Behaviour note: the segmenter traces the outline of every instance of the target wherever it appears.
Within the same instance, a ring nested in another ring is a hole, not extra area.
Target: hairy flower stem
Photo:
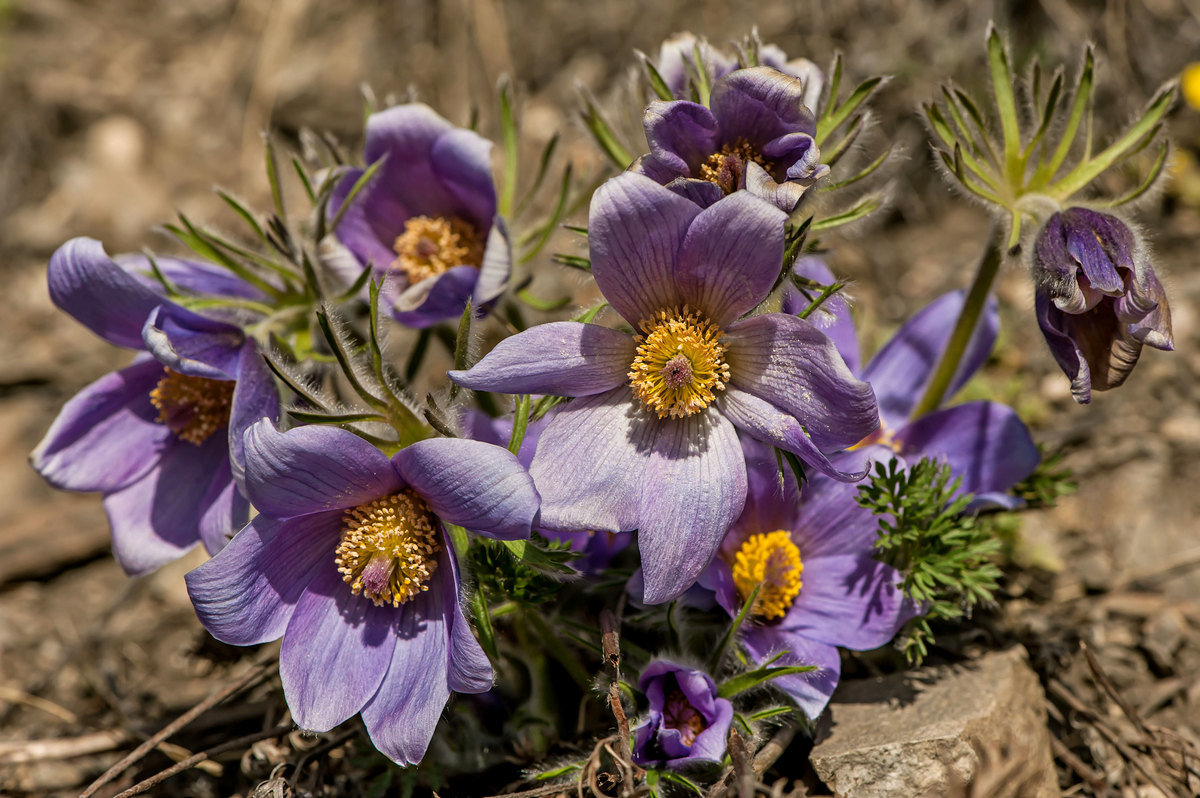
[[[939,407],[955,375],[976,327],[1002,260],[1002,233],[998,228],[993,230],[978,269],[948,343],[921,399],[913,409],[910,419],[915,420]]]

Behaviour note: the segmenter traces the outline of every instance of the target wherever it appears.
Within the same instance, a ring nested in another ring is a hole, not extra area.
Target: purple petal
[[[248,341],[242,348],[236,382],[231,404],[228,439],[230,455],[235,477],[239,483],[244,483],[245,462],[244,447],[244,434],[252,424],[263,418],[277,422],[280,414],[280,399],[274,378],[262,355],[253,341]]]
[[[628,334],[597,325],[566,321],[538,325],[498,343],[492,351],[468,371],[449,371],[451,380],[467,388],[515,394],[526,393],[565,396],[585,396],[609,391],[625,383],[635,352],[634,338]]]
[[[683,100],[673,101],[653,100],[646,109],[643,120],[646,136],[652,157],[666,170],[677,176],[695,176],[699,169],[710,156],[719,149],[718,136],[718,123],[709,109],[699,104]]]
[[[840,658],[837,647],[808,639],[800,635],[789,634],[771,626],[750,626],[742,628],[741,637],[752,660],[762,664],[781,651],[790,652],[773,663],[773,667],[792,666],[818,666],[814,671],[778,677],[771,682],[775,687],[787,693],[810,719],[818,717],[827,705],[837,685],[840,674]]]
[[[283,637],[279,670],[287,703],[297,725],[309,731],[327,731],[359,712],[377,691],[391,660],[396,640],[393,628],[398,615],[407,608],[377,607],[369,599],[354,595],[337,571],[332,549],[297,602]]]
[[[824,333],[833,341],[846,364],[852,372],[858,373],[861,361],[858,342],[849,305],[843,293],[838,293],[825,300],[807,320]],[[822,285],[832,285],[837,280],[821,258],[811,256],[798,259],[793,270],[798,276],[812,280]],[[791,315],[797,315],[809,306],[809,300],[790,284],[786,286],[781,312]]]
[[[802,547],[801,556],[804,565],[801,590],[787,614],[779,623],[779,629],[794,632],[806,638],[855,650],[870,650],[889,643],[904,623],[916,614],[910,601],[906,600],[898,587],[902,576],[894,569],[873,559],[873,546],[869,543],[857,552],[819,557],[807,557]]]
[[[472,301],[476,307],[483,307],[494,301],[506,290],[512,269],[513,256],[507,225],[501,217],[496,216],[487,237],[478,279],[475,285]]]
[[[490,537],[505,539],[528,538],[533,520],[538,513],[539,497],[532,480],[512,453],[501,447],[477,441],[451,438],[439,438],[419,441],[406,447],[395,455],[393,462],[400,475],[428,504],[439,517]]]
[[[689,759],[719,762],[724,758],[729,729],[733,718],[733,708],[731,702],[722,698],[715,698],[714,703],[714,710],[705,729],[696,736],[692,744]]]
[[[461,316],[468,301],[472,296],[480,276],[480,270],[472,265],[457,265],[440,274],[404,288],[392,302],[391,315],[397,321],[412,328],[425,328],[444,320]]]
[[[723,199],[726,195],[722,188],[712,181],[682,177],[678,177],[669,180],[664,183],[667,188],[674,193],[687,199],[703,209],[708,208]]]
[[[157,421],[158,412],[148,397],[163,374],[162,366],[151,358],[144,356],[129,367],[106,375],[85,388],[65,404],[49,430],[31,456],[32,467],[54,486],[66,490],[110,492],[125,487],[142,476],[159,461],[162,451],[174,438],[167,427]]]
[[[218,554],[186,575],[187,590],[201,622],[216,639],[234,645],[253,645],[274,640],[283,635],[300,597],[317,572],[331,563],[340,536],[341,514],[333,512],[280,521],[259,515]]]
[[[871,551],[878,536],[879,525],[877,517],[857,504],[858,486],[820,475],[813,475],[802,490],[802,499],[796,524],[793,528],[792,539],[799,548],[803,563],[815,558],[860,554],[865,551]]]
[[[146,348],[164,365],[178,373],[210,379],[231,380],[236,378],[245,336],[240,328],[200,316],[173,305],[162,305],[154,310],[146,320],[143,329],[143,338]]]
[[[716,81],[711,92],[710,106],[721,127],[720,144],[736,142],[740,138],[752,144],[761,144],[789,133],[800,132],[815,134],[815,122],[811,112],[804,104],[804,81],[764,66],[738,70]]]
[[[542,498],[539,527],[563,532],[588,531],[625,532],[638,526],[638,505],[657,422],[640,411],[629,387],[621,387],[603,394],[576,399],[554,410],[542,433],[529,471]]]
[[[778,277],[784,248],[784,225],[787,217],[782,211],[746,192],[736,192],[696,216],[686,233],[679,251],[676,279],[682,299],[701,310],[718,326],[724,327],[754,307],[766,297]]]
[[[393,493],[404,485],[387,457],[372,445],[347,430],[314,425],[295,428],[285,433],[279,432],[270,420],[261,420],[249,428],[245,436],[247,493],[253,505],[261,512],[276,518],[285,518],[332,509],[347,509]]]
[[[767,202],[782,211],[789,214],[796,208],[812,181],[796,181],[786,179],[782,182],[777,182],[772,175],[756,162],[750,161],[745,165],[745,187],[749,193]]]
[[[602,184],[593,196],[590,213],[589,236],[592,270],[598,287],[617,312],[635,327],[643,320],[649,319],[659,310],[683,303],[675,281],[677,252],[689,226],[701,210],[696,205],[643,176],[626,172]]]
[[[336,237],[357,259],[360,264],[371,264],[377,270],[385,270],[397,257],[393,248],[395,240],[403,231],[405,223],[412,216],[420,214],[410,211],[407,205],[392,196],[389,186],[382,185],[379,174],[359,192],[351,207],[345,211],[341,222],[335,231]],[[343,169],[341,178],[332,191],[329,206],[330,220],[338,213],[354,186],[365,170],[356,168]]]
[[[770,403],[799,420],[816,446],[823,451],[843,448],[859,441],[878,426],[879,418],[872,386],[855,378],[846,366],[832,341],[809,323],[793,316],[772,313],[741,320],[728,328],[729,347],[728,356],[733,385]]]
[[[951,334],[964,303],[964,291],[953,291],[939,297],[908,320],[871,360],[861,376],[874,387],[879,404],[880,414],[886,424],[894,428],[903,424],[920,398],[949,341]],[[993,348],[999,328],[998,304],[990,295],[946,395],[952,397],[987,360]]]
[[[433,163],[437,146],[441,138],[457,129],[424,103],[410,103],[393,107],[371,115],[367,120],[364,162],[372,164],[383,158],[387,158],[378,175],[378,191],[372,194],[384,193],[408,205],[409,215],[454,216],[462,207],[455,195],[443,181]],[[490,220],[492,214],[486,214],[482,219]],[[383,239],[388,245],[394,239]]]
[[[487,231],[497,211],[495,190],[492,177],[491,162],[492,143],[473,131],[465,129],[453,129],[437,139],[430,154],[434,171],[465,212],[461,216],[482,232]]]
[[[666,602],[687,590],[710,563],[730,525],[741,512],[746,496],[746,474],[742,450],[733,427],[721,414],[710,412],[681,419],[659,421],[652,449],[642,477],[638,512],[639,545],[643,569],[645,602],[652,604]]]
[[[475,694],[485,692],[493,687],[494,675],[490,661],[472,632],[462,610],[460,598],[460,581],[455,554],[450,545],[447,537],[443,536],[447,553],[440,556],[439,566],[442,614],[450,629],[447,678],[449,688],[455,692]]]
[[[249,505],[238,489],[227,458],[213,474],[207,490],[198,505],[200,511],[197,523],[199,537],[207,552],[212,555],[223,549],[235,532],[242,528],[249,519]]]
[[[264,298],[262,292],[222,267],[210,263],[155,255],[154,263],[169,283],[189,293],[259,300]],[[132,253],[115,256],[112,260],[156,293],[162,292],[162,284],[153,274],[149,258],[141,254]]]

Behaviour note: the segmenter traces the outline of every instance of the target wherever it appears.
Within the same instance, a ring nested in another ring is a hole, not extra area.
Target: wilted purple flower
[[[1020,502],[1005,492],[1032,473],[1041,459],[1027,427],[1012,408],[997,402],[975,401],[936,410],[915,419],[910,418],[947,344],[964,301],[963,291],[950,292],[933,301],[905,323],[860,372],[858,345],[848,308],[840,297],[832,297],[810,318],[834,340],[848,365],[873,387],[879,404],[881,427],[859,444],[850,456],[865,459],[889,459],[893,453],[912,461],[927,458],[942,460],[950,466],[954,477],[961,477],[960,493],[974,493],[971,510],[989,506],[1013,508]],[[990,298],[946,395],[953,396],[988,359],[1000,328],[996,301]],[[796,265],[798,274],[822,284],[833,283],[833,276],[819,259],[809,258]],[[784,312],[800,312],[808,302],[795,291],[784,297]]]
[[[878,518],[855,502],[857,487],[814,473],[800,492],[790,478],[782,487],[776,459],[760,444],[746,442],[749,489],[744,510],[722,543],[720,552],[697,585],[714,592],[717,602],[734,618],[757,586],[759,592],[750,611],[750,620],[740,628],[740,640],[755,663],[764,663],[780,652],[789,652],[772,665],[816,666],[813,671],[777,677],[771,683],[789,694],[811,719],[824,710],[841,674],[838,647],[867,651],[887,644],[906,621],[917,614],[915,606],[899,591],[900,573],[874,559],[874,543],[878,535]]]
[[[369,165],[384,160],[378,172],[353,200],[335,234],[361,265],[371,264],[377,273],[386,276],[383,297],[390,302],[393,318],[408,326],[422,328],[461,314],[468,300],[480,308],[503,293],[512,263],[506,229],[499,216],[491,169],[491,143],[468,129],[456,128],[423,103],[409,103],[371,115],[367,121],[364,159]],[[329,206],[330,215],[337,213],[364,169],[346,169],[334,190]]]
[[[643,123],[651,150],[630,168],[705,207],[740,189],[747,189],[790,214],[808,187],[829,172],[828,166],[820,163],[820,152],[814,139],[816,128],[813,112],[803,104],[806,90],[805,81],[765,66],[736,70],[714,81],[708,106],[684,100],[650,102]]]
[[[527,538],[539,501],[530,478],[507,450],[467,439],[429,439],[409,445],[390,459],[347,429],[306,426],[281,433],[266,419],[250,428],[246,436],[246,487],[258,514],[217,556],[187,575],[187,587],[201,622],[218,639],[234,645],[253,645],[282,637],[280,672],[287,703],[299,727],[326,732],[359,712],[376,747],[398,763],[413,764],[421,760],[451,691],[474,694],[491,689],[493,671],[461,612],[456,558],[442,520],[493,538]]]
[[[837,470],[823,454],[853,444],[878,426],[878,412],[870,386],[852,377],[830,339],[796,316],[775,313],[741,318],[769,294],[783,254],[784,212],[743,191],[703,209],[640,175],[625,173],[604,184],[593,197],[589,229],[592,270],[598,286],[615,310],[634,327],[634,335],[592,324],[562,322],[540,325],[502,341],[471,370],[449,372],[452,379],[470,389],[579,397],[555,409],[539,440],[530,471],[543,497],[540,525],[551,530],[623,532],[638,529],[648,603],[660,603],[686,591],[710,560],[729,525],[740,514],[745,495],[745,465],[735,428],[800,456],[809,465],[848,480],[862,477]]]
[[[673,35],[662,43],[655,66],[674,97],[681,100],[693,99],[692,86],[697,49],[710,83],[739,68],[738,59],[713,47],[707,40],[698,38],[690,32],[682,32]],[[771,67],[786,74],[802,79],[805,86],[803,105],[816,112],[824,83],[823,73],[813,62],[804,58],[789,59],[784,51],[774,44],[757,45],[759,65]]]
[[[52,256],[48,274],[50,295],[55,304],[112,344],[143,351],[130,366],[96,380],[67,403],[31,457],[32,466],[54,486],[68,490],[101,492],[112,531],[114,556],[128,574],[144,574],[182,555],[200,541],[214,554],[248,518],[249,506],[236,485],[235,474],[242,470],[242,432],[259,417],[278,417],[279,398],[271,375],[252,340],[238,326],[196,314],[158,294],[137,270],[147,266],[146,258],[109,259],[98,241],[79,237],[66,243]],[[258,299],[255,289],[206,264],[162,258],[156,264],[175,286],[200,294]]]
[[[686,668],[665,660],[652,661],[643,671],[638,685],[649,701],[649,716],[646,722],[635,730],[632,756],[635,763],[643,767],[666,767],[674,769],[693,764],[720,762],[724,756],[727,736],[733,715],[732,704],[726,699],[719,697],[713,680],[702,671]]]
[[[1168,299],[1133,231],[1118,217],[1075,206],[1053,215],[1036,238],[1033,263],[1038,322],[1055,359],[1071,381],[1073,396],[1078,403],[1089,403],[1092,390],[1104,391],[1121,385],[1133,369],[1145,344],[1168,352],[1174,348]]]

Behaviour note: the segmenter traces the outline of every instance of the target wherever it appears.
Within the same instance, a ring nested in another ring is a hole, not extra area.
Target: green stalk
[[[928,384],[924,394],[913,410],[910,419],[914,420],[936,409],[940,406],[955,375],[977,324],[1002,260],[1002,232],[997,228],[992,234],[976,275],[967,295],[963,308],[957,320],[949,341]]]

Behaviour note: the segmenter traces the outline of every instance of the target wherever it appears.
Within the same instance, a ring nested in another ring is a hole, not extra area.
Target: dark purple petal
[[[141,281],[128,273],[109,258],[100,242],[89,238],[74,238],[64,244],[52,255],[48,270],[49,293],[54,304],[101,337],[115,345],[133,349],[143,349],[142,328],[151,311],[166,301]]]
[[[447,538],[443,535],[443,553],[439,555],[438,575],[441,593],[440,604],[445,622],[450,629],[449,646],[447,654],[447,686],[455,692],[475,694],[485,692],[493,686],[494,674],[489,660],[473,633],[463,613],[460,600],[460,581],[455,554]]]
[[[1143,276],[1134,279],[1136,290],[1131,290],[1127,296],[1117,301],[1116,310],[1118,317],[1130,324],[1130,333],[1133,339],[1151,347],[1166,351],[1172,351],[1174,347],[1170,310],[1165,291],[1151,268],[1147,267]],[[1124,309],[1126,304],[1139,306],[1136,312]],[[1135,315],[1140,315],[1143,310],[1146,314],[1139,320],[1135,320]]]
[[[159,461],[162,451],[174,438],[168,428],[157,422],[158,412],[148,397],[163,375],[163,367],[156,361],[144,355],[133,365],[100,378],[67,402],[31,457],[32,467],[55,487],[68,490],[109,492],[125,487],[142,476]]]
[[[629,388],[621,387],[603,394],[576,399],[554,410],[541,434],[529,472],[542,499],[539,527],[557,531],[596,531],[625,532],[638,527],[638,505],[658,421],[641,412]]]
[[[679,249],[676,279],[683,300],[703,312],[719,327],[724,327],[753,308],[767,296],[778,277],[784,249],[784,226],[787,217],[782,211],[746,192],[736,192],[698,214],[690,225]]]
[[[733,717],[733,710],[731,702],[722,698],[715,698],[714,703],[714,712],[708,720],[708,726],[696,736],[691,747],[690,759],[717,762],[721,762],[724,757],[729,730]]]
[[[492,143],[472,130],[458,128],[441,135],[433,145],[430,158],[433,169],[443,185],[455,199],[462,212],[458,215],[482,233],[487,232],[497,211],[497,205],[491,167]]]
[[[1031,474],[1040,461],[1040,455],[1028,429],[1012,409],[997,402],[976,401],[927,414],[896,433],[896,440],[904,456],[913,461],[928,457],[943,460],[951,466],[954,477],[962,477],[961,493],[1005,492]]]
[[[713,86],[710,101],[711,112],[720,124],[720,145],[743,139],[754,145],[760,145],[789,133],[801,132],[815,135],[815,121],[810,110],[804,106],[804,81],[763,66],[737,70],[717,80]]]
[[[283,636],[279,669],[286,700],[297,725],[304,730],[327,731],[359,712],[378,690],[391,661],[396,644],[395,621],[407,608],[377,607],[367,598],[353,594],[336,569],[332,548],[325,563],[317,571],[296,604]]]
[[[392,460],[399,474],[426,502],[439,517],[489,537],[508,539],[528,538],[533,520],[538,513],[539,497],[532,480],[512,453],[501,447],[477,441],[452,438],[435,438],[416,442],[399,451]]]
[[[274,640],[283,635],[298,600],[317,572],[332,562],[340,534],[341,513],[331,512],[282,521],[258,515],[218,554],[186,575],[187,590],[201,622],[216,639],[234,645],[253,645]]]
[[[433,163],[436,147],[443,136],[455,130],[454,126],[424,103],[411,103],[393,107],[371,115],[367,120],[364,162],[373,164],[382,158],[386,159],[378,175],[377,191],[386,193],[407,205],[410,215],[451,216],[461,211],[461,205],[442,179]],[[483,218],[492,218],[490,213]]]
[[[391,195],[391,188],[382,184],[378,173],[369,185],[364,187],[356,197],[352,206],[346,210],[335,232],[337,237],[362,265],[370,264],[377,270],[385,270],[397,257],[393,248],[395,240],[403,231],[405,223],[410,217],[421,213],[410,211],[408,205]],[[363,169],[347,168],[333,190],[329,205],[330,220],[338,213],[356,182],[365,173]]]
[[[237,487],[227,458],[213,473],[207,490],[198,505],[199,513],[197,524],[200,541],[211,556],[222,550],[234,533],[245,525],[249,517],[249,505]]]
[[[839,292],[826,300],[806,319],[815,327],[826,334],[834,343],[849,369],[857,375],[861,363],[858,342],[849,305],[843,293]],[[798,258],[793,270],[798,276],[814,281],[822,285],[833,285],[837,280],[821,258],[813,256]],[[791,315],[797,315],[807,308],[811,302],[793,286],[786,285],[781,312]]]
[[[872,386],[855,378],[846,366],[832,341],[809,323],[793,316],[772,313],[741,320],[728,328],[728,356],[733,386],[767,401],[800,421],[817,448],[823,451],[843,448],[859,441],[878,426],[879,418]]]
[[[645,601],[652,604],[666,602],[687,590],[711,562],[726,531],[742,510],[747,491],[744,457],[733,426],[721,415],[712,411],[685,418],[658,421],[655,439],[641,481],[638,530],[643,572]]]
[[[811,559],[861,553],[872,550],[878,535],[878,519],[868,510],[859,506],[856,501],[858,486],[820,475],[812,475],[802,490],[802,502],[796,524],[793,528],[792,539],[800,550],[802,561],[806,563]]]
[[[277,422],[280,414],[280,399],[274,378],[264,358],[253,341],[248,341],[242,348],[231,406],[228,437],[229,451],[235,477],[239,483],[244,483],[245,464],[244,447],[244,434],[252,424],[264,418]]]
[[[178,373],[210,379],[225,380],[236,379],[243,345],[246,339],[241,329],[235,326],[203,317],[173,305],[162,305],[151,312],[143,327],[144,346],[164,365]]]
[[[643,122],[651,154],[656,161],[665,170],[677,176],[695,176],[708,157],[719,149],[719,133],[717,121],[710,110],[702,105],[687,101],[669,101],[653,100],[646,109]]]
[[[603,183],[593,196],[590,213],[589,238],[592,270],[598,287],[616,311],[636,328],[640,321],[650,319],[656,311],[683,303],[675,281],[677,252],[690,224],[701,211],[696,205],[643,176],[627,172]]]
[[[720,186],[713,182],[706,180],[683,177],[676,177],[665,182],[665,186],[674,193],[689,200],[703,209],[708,208],[723,199],[726,195]]]
[[[789,631],[810,639],[855,650],[870,650],[889,643],[904,623],[917,613],[897,586],[903,577],[894,569],[873,559],[873,546],[868,542],[859,552],[809,558],[801,546],[801,557],[804,565],[801,590],[787,614],[778,624],[779,629]]]
[[[709,78],[709,82],[737,68],[737,60],[712,47],[706,40],[698,39],[689,32],[680,32],[673,35],[664,41],[660,47],[656,68],[673,95],[680,99],[686,99],[696,69],[695,56],[697,49]]]
[[[412,328],[425,328],[444,320],[460,317],[473,293],[480,276],[480,270],[472,265],[457,265],[440,274],[404,288],[395,298],[391,306],[391,315],[397,321]],[[399,277],[394,277],[399,287],[402,283]]]
[[[740,636],[752,660],[762,664],[781,651],[790,652],[773,663],[773,667],[792,666],[816,666],[817,670],[775,678],[771,684],[788,694],[811,720],[817,718],[827,705],[837,685],[840,674],[840,656],[835,646],[811,640],[796,634],[789,634],[770,626],[743,626]]]
[[[1035,306],[1040,326],[1052,354],[1072,383],[1072,393],[1075,401],[1082,404],[1089,402],[1092,390],[1101,391],[1120,386],[1128,377],[1140,356],[1142,344],[1124,331],[1114,311],[1112,300],[1107,298],[1091,312],[1081,315],[1065,313],[1054,304],[1043,290],[1038,289],[1035,295]]]
[[[372,445],[347,430],[314,425],[295,428],[285,433],[279,432],[270,420],[261,420],[248,429],[245,439],[247,493],[252,503],[260,512],[276,518],[287,518],[327,510],[346,509],[392,494],[404,485],[386,456]]]
[[[468,371],[449,371],[450,379],[463,386],[472,389],[517,394],[524,393],[566,396],[583,396],[606,392],[625,383],[636,349],[633,338],[628,334],[597,325],[566,321],[542,324],[500,341],[492,351]]]
[[[171,285],[190,293],[214,296],[260,300],[265,297],[259,290],[222,267],[204,262],[155,255],[154,264]],[[114,256],[113,261],[157,294],[163,291],[162,283],[154,276],[149,258],[143,254],[132,253]]]
[[[953,291],[939,297],[908,320],[869,362],[861,376],[874,387],[884,423],[895,428],[905,423],[921,396],[948,343],[964,302],[964,291]],[[994,345],[999,327],[998,304],[990,295],[946,394],[947,398],[953,396],[987,360]]]

